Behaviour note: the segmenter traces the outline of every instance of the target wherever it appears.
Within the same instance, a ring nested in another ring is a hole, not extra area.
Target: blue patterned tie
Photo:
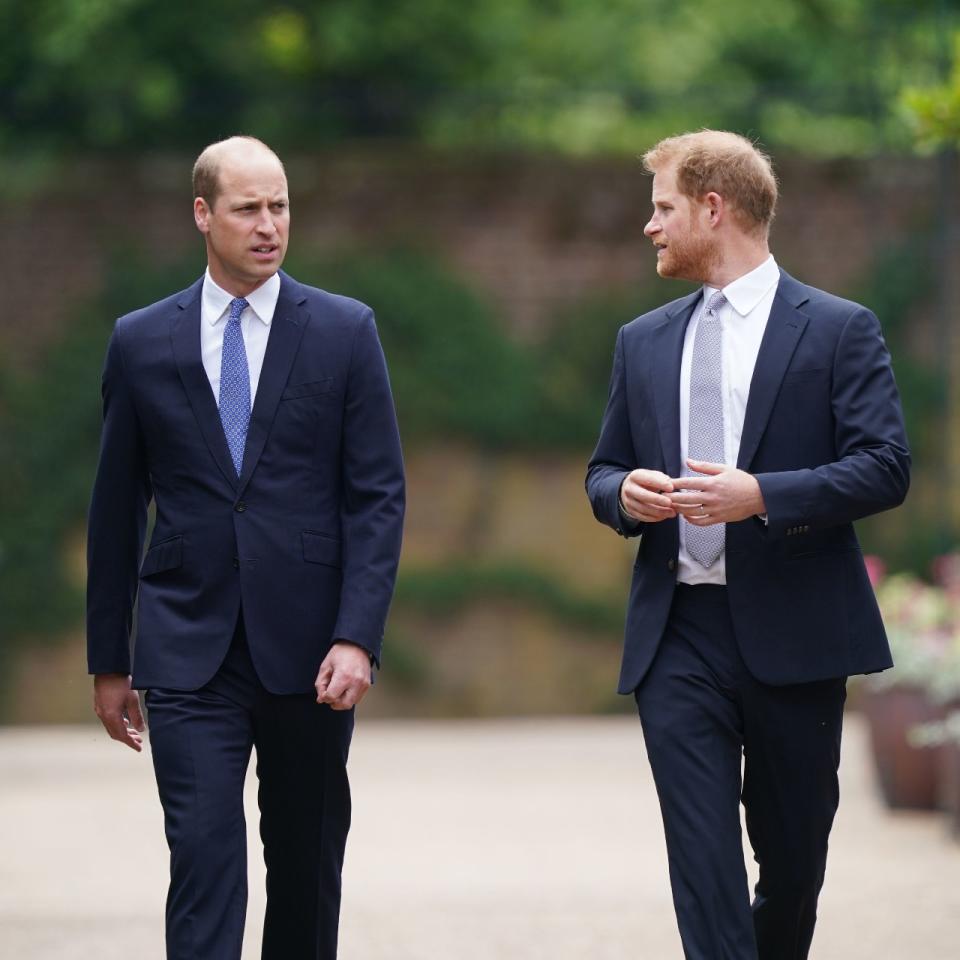
[[[241,316],[248,303],[244,298],[234,298],[229,305],[229,316],[224,333],[219,394],[219,412],[224,432],[237,475],[241,473],[244,450],[249,424],[251,409],[249,371],[240,321]]]
[[[727,301],[723,293],[717,290],[711,297],[702,314],[696,331],[691,362],[691,373],[688,430],[688,458],[696,460],[717,463],[725,463],[724,415],[722,385],[722,355],[723,333],[721,310]],[[704,527],[688,524],[685,528],[685,546],[689,556],[707,569],[718,559],[725,546],[725,524],[718,523]],[[691,471],[685,467],[683,475],[691,475]]]

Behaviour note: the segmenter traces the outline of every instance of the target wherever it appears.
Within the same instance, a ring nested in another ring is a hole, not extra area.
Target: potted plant
[[[931,691],[942,678],[947,655],[953,644],[954,628],[959,608],[955,601],[953,585],[929,584],[910,574],[883,576],[874,560],[871,572],[890,642],[895,664],[894,669],[868,677],[863,705],[868,724],[879,783],[885,801],[893,808],[936,809],[940,801],[940,779],[943,762],[943,744],[921,747],[910,732],[929,724],[944,720],[946,712],[944,695],[935,696]]]
[[[960,839],[960,710],[951,710],[943,720],[928,722],[913,729],[910,734],[910,742],[920,750],[935,750],[940,761],[939,774],[939,795],[940,805],[947,814],[950,831],[954,837]]]

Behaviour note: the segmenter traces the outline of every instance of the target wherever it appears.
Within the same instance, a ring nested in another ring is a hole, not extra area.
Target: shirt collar
[[[277,272],[245,298],[255,315],[267,326],[271,324],[280,292],[280,276]],[[202,298],[204,315],[211,326],[215,326],[227,313],[230,302],[235,298],[217,284],[212,278],[208,267],[203,281]]]
[[[780,270],[771,254],[766,260],[753,270],[731,282],[722,291],[727,300],[740,316],[745,317],[755,309],[772,288],[780,281]],[[717,288],[704,285],[704,302],[708,301]]]

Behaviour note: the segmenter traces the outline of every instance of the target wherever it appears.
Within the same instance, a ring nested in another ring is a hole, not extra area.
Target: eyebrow
[[[240,208],[248,206],[255,206],[261,204],[261,198],[251,197],[236,200],[231,206],[234,208]],[[289,199],[287,195],[280,195],[269,199],[267,202],[271,205],[279,203],[289,203]]]

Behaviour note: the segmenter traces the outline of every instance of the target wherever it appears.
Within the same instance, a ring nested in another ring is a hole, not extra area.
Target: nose
[[[269,210],[264,208],[258,221],[256,229],[260,233],[266,235],[272,235],[275,230],[275,226]]]
[[[662,229],[657,221],[656,223],[656,217],[654,214],[644,227],[643,232],[646,237],[651,237]]]

